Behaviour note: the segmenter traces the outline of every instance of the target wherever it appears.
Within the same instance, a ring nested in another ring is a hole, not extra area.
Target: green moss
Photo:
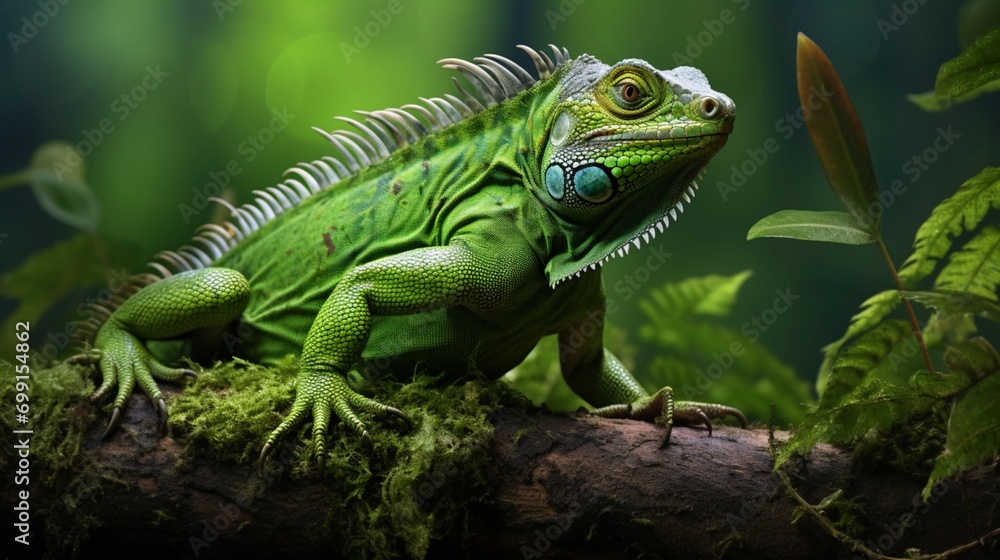
[[[451,384],[436,383],[437,379],[419,375],[409,384],[381,381],[355,389],[407,412],[416,427],[410,432],[401,423],[367,419],[373,446],[366,448],[359,437],[336,421],[330,430],[324,483],[332,499],[327,517],[312,527],[318,538],[333,535],[344,544],[343,556],[354,558],[394,558],[404,551],[417,559],[425,556],[432,539],[462,539],[469,504],[488,499],[490,485],[484,474],[494,429],[486,414],[503,407],[522,411],[530,403],[507,385],[472,376]],[[246,464],[255,461],[263,441],[286,414],[294,398],[295,361],[290,358],[272,368],[236,361],[219,365],[206,372],[169,402],[173,432],[187,440],[189,454],[205,453],[216,459]],[[289,463],[292,479],[317,478],[315,460],[310,456],[310,423],[298,431],[297,442],[286,442],[273,461]]]
[[[531,403],[509,386],[473,375],[449,384],[419,374],[411,384],[379,381],[356,389],[405,411],[416,424],[411,432],[402,424],[367,418],[373,446],[366,448],[359,437],[335,421],[330,429],[324,482],[330,501],[329,514],[311,528],[318,538],[343,542],[342,556],[353,558],[425,557],[432,540],[463,540],[469,505],[489,499],[491,487],[484,473],[494,429],[486,414],[501,409],[523,412]],[[125,484],[112,473],[96,470],[81,452],[85,431],[96,420],[98,409],[86,400],[94,387],[82,368],[61,365],[31,374],[31,424],[32,492],[43,486],[63,493],[62,503],[48,513],[48,550],[69,556],[98,521],[86,515],[80,505]],[[295,361],[290,358],[274,367],[263,367],[238,360],[213,367],[179,393],[168,397],[171,430],[186,446],[185,460],[201,454],[219,460],[248,465],[257,459],[263,441],[287,413],[294,398]],[[292,479],[316,480],[319,476],[309,445],[311,422],[278,448],[263,476],[271,476],[289,466]],[[256,484],[252,474],[247,481],[247,493],[269,491],[270,484]],[[9,445],[0,456],[0,468],[7,470],[15,458]],[[12,415],[0,415],[0,424],[7,430],[20,429]],[[5,402],[14,402],[14,384],[3,384],[0,392]],[[0,361],[0,375],[13,380],[13,365]],[[164,512],[155,511],[154,525],[172,521]]]

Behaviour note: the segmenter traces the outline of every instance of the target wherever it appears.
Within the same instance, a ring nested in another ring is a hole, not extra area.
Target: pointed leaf
[[[870,244],[875,242],[874,237],[858,226],[855,220],[848,213],[832,211],[821,212],[798,210],[783,210],[762,219],[752,226],[747,235],[748,240],[764,237],[782,237],[803,240],[829,242],[854,245]]]
[[[899,270],[899,277],[905,285],[911,287],[931,273],[936,266],[937,260],[943,257],[951,247],[952,238],[964,232],[975,229],[991,208],[1000,209],[1000,168],[988,167],[961,185],[955,194],[941,202],[933,211],[931,215],[919,228],[914,243],[914,251]]]
[[[940,67],[935,84],[935,91],[939,96],[948,97],[956,97],[967,94],[991,82],[1000,79],[1000,28],[995,28],[980,37],[955,58],[946,62]]]
[[[798,87],[800,102],[806,115],[807,128],[828,180],[839,199],[860,227],[874,237],[878,235],[880,212],[871,211],[878,208],[877,185],[867,142],[858,116],[831,62],[815,43],[800,32],[798,36],[797,61]]]
[[[1000,304],[972,293],[944,290],[935,290],[933,291],[910,291],[904,292],[907,298],[913,301],[935,309],[946,318],[951,315],[960,314],[976,315],[1000,323]]]

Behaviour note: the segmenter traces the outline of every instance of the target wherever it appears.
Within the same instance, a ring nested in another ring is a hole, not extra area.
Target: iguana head
[[[728,97],[711,89],[703,73],[692,67],[679,67],[669,71],[657,70],[645,61],[630,58],[610,67],[587,54],[568,62],[562,69],[560,92],[541,137],[544,147],[540,162],[540,183],[536,194],[551,210],[567,235],[568,250],[552,257],[546,270],[552,285],[592,269],[663,232],[694,197],[698,177],[711,158],[722,148],[733,128],[736,107]]]

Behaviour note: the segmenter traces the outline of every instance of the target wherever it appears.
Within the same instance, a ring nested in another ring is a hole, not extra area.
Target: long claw
[[[410,417],[400,410],[396,408],[392,407],[386,407],[386,413],[390,414],[406,422],[411,430],[414,428],[414,422]]]
[[[707,415],[702,410],[698,410],[697,413],[699,418],[703,424],[707,427],[708,431],[708,436],[711,437],[713,429],[712,423]]]
[[[319,470],[320,478],[324,478],[326,470],[325,469],[325,463],[326,461],[325,454],[320,454],[317,458],[317,466]]]
[[[101,437],[101,440],[107,440],[113,433],[117,427],[120,422],[121,414],[121,407],[115,407],[113,411],[112,417],[110,423]]]
[[[198,374],[194,371],[190,369],[185,368],[183,371],[183,375],[193,380],[198,378]]]
[[[659,447],[661,449],[665,448],[668,444],[670,440],[672,432],[673,424],[665,424],[665,435]]]
[[[749,425],[745,416],[741,411],[735,408],[731,407],[725,407],[726,414],[736,417],[740,421],[742,429],[748,429]]]
[[[164,400],[162,398],[157,400],[157,404],[156,404],[159,420],[159,427],[161,436],[165,436],[167,432],[169,414]]]
[[[262,470],[268,460],[271,453],[272,447],[270,443],[266,443],[263,447],[259,457],[258,464],[258,468]]]

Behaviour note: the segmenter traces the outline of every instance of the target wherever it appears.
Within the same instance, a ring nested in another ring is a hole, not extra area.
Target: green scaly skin
[[[588,55],[561,63],[552,75],[497,104],[418,139],[395,138],[400,147],[266,222],[206,267],[183,272],[149,285],[121,305],[100,329],[93,350],[104,379],[96,398],[119,386],[110,433],[136,381],[166,414],[155,379],[170,380],[190,372],[161,365],[145,348],[143,341],[176,338],[199,328],[226,326],[237,320],[251,333],[236,349],[237,356],[272,364],[291,352],[300,355],[297,394],[292,410],[264,443],[263,460],[278,440],[312,417],[315,452],[322,463],[331,413],[368,438],[365,416],[406,418],[404,412],[357,394],[345,381],[352,368],[368,376],[421,370],[460,377],[473,366],[495,378],[519,364],[543,336],[559,333],[562,372],[572,389],[604,416],[656,421],[670,429],[674,423],[705,424],[732,414],[747,426],[738,410],[720,405],[675,401],[669,386],[650,396],[603,344],[604,288],[598,266],[663,230],[694,191],[689,187],[733,129],[734,105],[692,67],[660,72],[644,61],[631,59],[610,67]]]

